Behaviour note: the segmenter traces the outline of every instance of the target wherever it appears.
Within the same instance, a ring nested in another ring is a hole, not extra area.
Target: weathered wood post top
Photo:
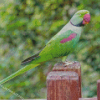
[[[57,63],[54,67],[52,71],[48,74],[47,79],[47,100],[79,100],[80,97],[81,99],[81,67],[79,63],[77,62],[73,62],[72,64],[68,65],[64,64],[66,63],[61,62],[59,63]]]

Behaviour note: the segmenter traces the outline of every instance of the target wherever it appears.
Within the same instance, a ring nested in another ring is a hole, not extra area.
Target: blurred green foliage
[[[78,10],[82,9],[86,9],[90,11],[91,15],[91,22],[85,27],[84,28],[80,41],[77,46],[75,51],[70,55],[69,54],[68,59],[75,60],[79,61],[81,63],[82,67],[82,89],[83,97],[91,97],[96,96],[96,82],[100,77],[100,8],[100,4],[99,0],[90,0],[92,1],[86,0],[39,0],[0,0],[0,80],[6,77],[21,68],[20,66],[20,62],[24,59],[36,53],[40,50],[42,49],[49,39],[53,36],[68,22],[73,14]],[[46,76],[49,71],[50,71],[54,64],[62,60],[59,57],[58,59],[52,60],[27,72],[22,75],[19,76],[4,84],[3,86],[13,91],[21,96],[26,99],[31,98],[29,99],[36,98],[46,98]],[[0,87],[0,99],[20,99],[18,96]]]

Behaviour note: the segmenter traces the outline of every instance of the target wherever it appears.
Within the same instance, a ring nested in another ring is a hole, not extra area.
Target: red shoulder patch
[[[70,41],[75,38],[77,34],[75,33],[74,33],[70,34],[71,35],[67,38],[64,38],[64,39],[60,41],[60,43],[64,43]]]

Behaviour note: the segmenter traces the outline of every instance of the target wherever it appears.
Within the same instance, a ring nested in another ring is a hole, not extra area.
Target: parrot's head
[[[85,25],[89,23],[90,21],[90,15],[88,10],[79,10],[79,11],[75,13],[73,17],[71,18],[70,22],[72,25],[80,27]]]

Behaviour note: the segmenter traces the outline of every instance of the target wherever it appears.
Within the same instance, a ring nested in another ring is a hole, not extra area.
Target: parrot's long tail
[[[38,66],[39,65],[41,64],[29,64],[31,65],[27,65],[16,72],[12,74],[6,78],[0,81],[0,84],[2,84],[10,80],[11,79],[12,79],[17,76],[29,70]]]

